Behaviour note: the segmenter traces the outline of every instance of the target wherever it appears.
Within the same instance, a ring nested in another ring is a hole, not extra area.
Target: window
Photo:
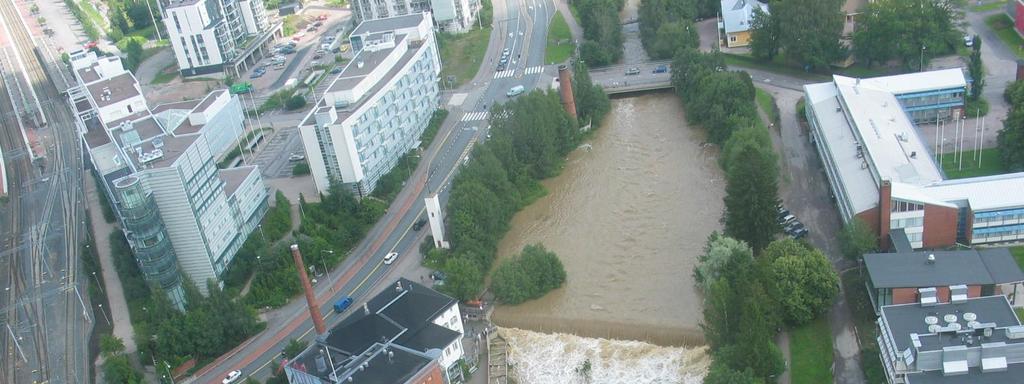
[[[131,105],[129,105],[131,104],[127,105],[127,111],[129,114],[133,113],[133,110]]]
[[[729,36],[729,41],[732,42],[736,42],[737,39],[736,36]]]
[[[891,202],[890,212],[904,212],[919,211],[924,209],[923,204],[914,203],[893,199]]]

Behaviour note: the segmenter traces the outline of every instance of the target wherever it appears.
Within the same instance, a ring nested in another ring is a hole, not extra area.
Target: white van
[[[525,91],[525,87],[521,85],[520,85],[512,87],[506,94],[509,98],[517,96],[521,94]]]

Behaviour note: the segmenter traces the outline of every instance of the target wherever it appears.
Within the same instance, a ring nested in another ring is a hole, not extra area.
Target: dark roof
[[[1024,281],[1024,274],[1010,252],[1008,248],[992,248],[990,249],[982,249],[978,250],[979,255],[995,282],[1000,283],[1019,282]]]
[[[973,285],[982,285],[1022,281],[1022,274],[1008,251],[998,252],[986,252],[984,259],[976,249],[961,251],[924,251],[904,253],[865,254],[864,259],[873,287],[878,288],[932,287],[962,284]],[[989,265],[1007,270],[996,273],[991,273]],[[935,255],[935,262],[928,262],[928,255]]]
[[[1008,364],[1006,371],[998,372],[982,373],[980,368],[976,367],[970,368],[967,374],[948,376],[944,376],[942,370],[937,370],[918,373],[908,375],[909,381],[914,384],[995,384],[1018,383],[1024,378],[1024,364]]]
[[[406,15],[365,21],[359,24],[350,35],[360,35],[366,33],[370,33],[388,31],[393,31],[397,29],[410,28],[416,26],[422,22],[424,15],[420,12]]]
[[[389,341],[402,332],[402,328],[385,318],[374,315],[365,315],[361,313],[352,315],[345,320],[354,319],[349,323],[340,325],[330,330],[326,338],[326,343],[332,347],[351,355],[356,355],[360,354],[375,343]]]
[[[388,353],[379,352],[367,361],[366,368],[362,370],[354,369],[347,372],[353,383],[375,383],[379,384],[400,383],[405,383],[417,376],[422,370],[432,368],[431,364],[433,360],[425,356],[415,354],[400,348],[387,348]]]
[[[932,306],[923,306],[917,303],[885,306],[881,307],[881,313],[895,342],[898,351],[902,351],[912,346],[910,334],[914,333],[918,334],[922,343],[920,350],[934,350],[951,345],[960,345],[959,336],[950,341],[946,336],[923,336],[931,334],[924,320],[926,316],[935,316],[942,320],[946,314],[956,314],[963,329],[967,329],[967,323],[961,314],[967,312],[971,312],[977,314],[977,321],[984,323],[994,323],[999,327],[1020,325],[1005,296],[989,296],[970,299],[960,303],[944,303]],[[1006,336],[1004,332],[995,332],[993,337]]]
[[[442,349],[461,337],[460,333],[444,327],[431,323],[429,323],[417,332],[413,333],[403,333],[396,341],[397,343],[408,348],[421,352],[425,352],[431,349]]]
[[[217,98],[225,92],[228,92],[224,88],[219,90],[215,90],[208,94],[196,108],[197,111],[203,111],[209,107]]]
[[[371,312],[376,312],[383,308],[382,313],[400,324],[407,326],[431,322],[436,317],[457,302],[452,298],[429,288],[401,277],[396,283],[391,285],[373,298],[367,302]],[[401,284],[402,290],[397,290],[398,284]]]
[[[125,73],[106,79],[90,83],[87,87],[97,107],[102,107],[122,101],[140,94],[135,81],[130,72]],[[109,99],[103,99],[104,90],[109,90]]]
[[[256,166],[245,166],[243,167],[239,167],[227,169],[219,170],[218,173],[219,178],[225,183],[224,190],[225,195],[230,196],[234,193],[241,184],[251,173],[256,171]]]

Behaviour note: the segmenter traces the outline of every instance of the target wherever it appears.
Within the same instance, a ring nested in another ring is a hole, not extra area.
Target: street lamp
[[[105,293],[102,286],[99,281],[95,271],[91,273],[93,277],[96,282],[97,286],[103,295]]]
[[[919,72],[923,72],[923,56],[927,46],[923,45],[921,47]]]
[[[330,281],[329,269],[326,266],[324,255],[324,253],[334,254],[334,250],[321,250],[320,252],[321,258],[321,262],[327,277],[327,281]]]
[[[172,384],[174,384],[174,381],[173,376],[171,372],[169,363],[167,361],[163,361],[163,364],[167,370],[167,376]]]

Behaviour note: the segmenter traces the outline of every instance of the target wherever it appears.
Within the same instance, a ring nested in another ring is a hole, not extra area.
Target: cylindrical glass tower
[[[145,280],[159,285],[168,295],[173,304],[180,309],[184,309],[184,294],[178,269],[177,260],[153,196],[144,190],[139,178],[135,176],[128,176],[114,181],[115,194],[126,237],[133,250],[136,260]]]

